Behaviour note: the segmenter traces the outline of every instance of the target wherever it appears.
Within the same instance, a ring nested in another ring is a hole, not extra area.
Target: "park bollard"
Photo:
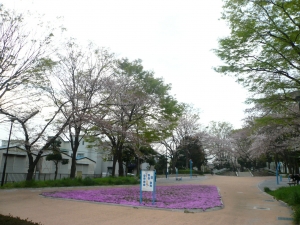
[[[282,175],[280,175],[280,180],[282,183]]]

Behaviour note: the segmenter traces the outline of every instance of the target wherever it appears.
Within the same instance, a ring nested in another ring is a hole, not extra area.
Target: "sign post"
[[[156,171],[147,171],[141,170],[140,188],[140,205],[142,202],[142,192],[145,191],[151,191],[152,193],[152,202],[153,206],[156,198]]]
[[[276,175],[277,185],[279,185],[279,173],[280,167],[280,163],[278,162],[276,171]]]

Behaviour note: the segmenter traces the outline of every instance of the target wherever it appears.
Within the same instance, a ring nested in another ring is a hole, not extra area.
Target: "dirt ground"
[[[10,214],[23,218],[27,218],[35,222],[40,222],[45,225],[87,225],[91,224],[112,225],[118,224],[127,225],[143,224],[168,225],[200,224],[214,225],[218,224],[227,225],[248,225],[252,224],[261,225],[275,225],[292,224],[291,217],[291,210],[283,203],[275,200],[270,196],[260,190],[257,186],[266,180],[274,179],[274,177],[249,177],[217,176],[207,176],[205,179],[201,178],[184,178],[183,181],[174,181],[174,178],[167,179],[159,178],[156,185],[196,184],[211,185],[217,186],[221,195],[224,204],[224,208],[205,212],[187,213],[180,211],[162,210],[122,206],[69,200],[45,198],[40,195],[41,192],[69,189],[87,189],[104,188],[102,187],[91,187],[61,188],[27,189],[0,190],[0,213],[6,215]]]

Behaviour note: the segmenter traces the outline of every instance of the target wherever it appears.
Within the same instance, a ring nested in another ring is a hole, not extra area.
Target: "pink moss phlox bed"
[[[143,201],[140,205],[140,192],[139,187],[124,187],[120,188],[116,187],[112,188],[102,188],[90,190],[78,190],[62,191],[41,193],[44,196],[49,197],[70,199],[117,204],[133,206],[144,206],[171,209],[200,209],[205,210],[211,208],[222,206],[222,202],[216,186],[206,185],[178,185],[174,186],[156,186],[156,200],[155,205],[152,205],[152,192],[143,192]]]

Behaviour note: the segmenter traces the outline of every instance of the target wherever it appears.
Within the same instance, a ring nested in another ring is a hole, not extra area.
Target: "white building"
[[[112,158],[108,152],[104,152],[98,147],[93,147],[90,142],[89,144],[82,139],[79,146],[76,157],[76,171],[77,177],[96,176],[98,177],[105,176],[112,173]],[[13,177],[10,176],[18,177],[17,181],[25,179],[27,172],[29,164],[27,154],[25,149],[23,145],[19,144],[15,141],[11,141],[7,157],[6,173],[9,174],[8,181],[12,181]],[[45,151],[43,154],[36,167],[36,179],[53,179],[55,171],[55,163],[52,161],[47,161],[46,156],[52,151]],[[64,165],[62,163],[58,163],[57,179],[65,177],[69,177],[70,172],[71,168],[71,161],[72,153],[70,141],[66,141],[61,138],[58,139],[61,141],[61,147],[60,147],[63,159],[69,159],[69,163]],[[0,173],[2,177],[3,168],[5,160],[7,148],[7,141],[2,141],[2,146],[0,146]],[[118,168],[115,169],[118,171]]]
[[[76,157],[76,168],[77,174],[94,174],[99,176],[103,174],[111,174],[112,170],[112,157],[110,153],[111,152],[106,152],[102,150],[101,149],[101,148],[97,146],[97,147],[93,146],[93,143],[89,143],[82,139],[79,144]],[[71,157],[72,155],[71,143],[60,138],[61,144],[61,152]],[[71,165],[69,162],[69,172],[71,168]],[[116,171],[118,171],[118,168],[116,168]]]

